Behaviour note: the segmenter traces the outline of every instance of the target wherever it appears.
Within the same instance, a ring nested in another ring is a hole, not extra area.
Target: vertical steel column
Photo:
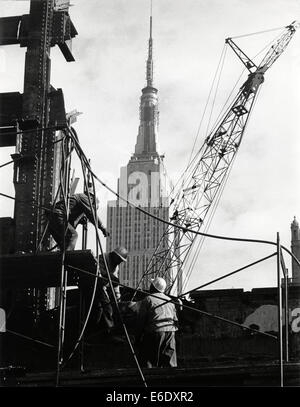
[[[19,151],[27,160],[21,160],[15,166],[14,182],[16,195],[15,210],[14,216],[16,223],[16,251],[21,251],[26,253],[35,251],[42,235],[46,222],[40,205],[50,207],[52,199],[53,167],[53,143],[54,135],[53,131],[45,130],[48,124],[49,114],[49,103],[48,94],[50,86],[50,42],[53,22],[54,0],[47,0],[35,1],[30,2],[29,27],[25,64],[24,85],[21,129],[26,131],[19,138]]]
[[[285,272],[284,278],[285,296],[285,351],[286,349],[285,358],[286,362],[289,362],[289,306],[288,287],[288,270],[286,267]]]
[[[55,177],[53,164],[55,153],[54,139],[55,135],[54,131],[48,129],[50,114],[50,102],[49,98],[51,65],[50,56],[52,29],[53,31],[54,0],[42,0],[38,1],[30,0],[30,12],[27,18],[27,37],[21,41],[21,46],[27,46],[25,58],[24,83],[22,106],[22,114],[19,120],[19,128],[24,132],[17,137],[16,153],[21,155],[23,159],[16,161],[14,167],[15,205],[14,209],[15,229],[15,251],[22,253],[34,253],[41,249],[45,250],[50,248],[50,242],[48,238],[42,240],[47,224],[47,218],[42,207],[51,207],[53,196],[53,184]],[[19,295],[20,301],[24,300],[33,311],[33,319],[35,323],[40,316],[41,311],[47,308],[47,289],[30,289],[26,291],[19,289]]]
[[[279,358],[280,374],[280,386],[283,387],[283,352],[282,329],[282,298],[281,275],[281,250],[279,233],[277,231],[277,271],[278,305],[278,354]]]

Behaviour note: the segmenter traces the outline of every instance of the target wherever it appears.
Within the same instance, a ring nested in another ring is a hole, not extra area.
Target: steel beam
[[[19,38],[19,31],[22,18],[22,16],[15,16],[11,17],[6,17],[0,18],[0,45],[11,45],[20,43]]]
[[[0,93],[0,127],[5,127],[14,126],[21,117],[22,113],[22,95],[18,92],[9,92],[7,93]]]
[[[18,92],[12,92],[8,93],[1,93],[0,96],[0,147],[15,146],[16,144],[16,139],[17,121],[21,118],[22,112],[22,95]]]
[[[54,157],[49,145],[53,141],[54,133],[42,129],[48,126],[49,104],[47,95],[50,89],[49,79],[50,75],[50,36],[52,29],[53,12],[54,0],[43,0],[38,2],[31,0],[29,21],[28,42],[25,64],[24,87],[22,111],[22,120],[20,124],[20,128],[27,131],[17,138],[18,146],[18,153],[24,156],[33,156],[32,160],[21,161],[15,164],[15,173],[18,174],[14,181],[16,193],[15,213],[16,227],[16,250],[24,252],[34,252],[43,231],[41,205],[50,206],[52,199],[53,167],[51,167]],[[45,175],[45,166],[48,173]]]
[[[0,19],[0,45],[7,45],[20,44],[21,47],[28,47],[31,41],[39,38],[39,32],[33,33],[30,27],[31,23],[31,19],[30,15],[21,15],[23,16],[4,17]],[[71,20],[67,10],[57,11],[53,10],[53,22],[51,30],[51,47],[58,45],[62,52],[68,62],[75,60],[72,54],[71,41],[78,33]]]

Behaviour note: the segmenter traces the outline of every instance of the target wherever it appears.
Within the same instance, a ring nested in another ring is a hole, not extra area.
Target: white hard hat
[[[165,280],[161,277],[157,277],[153,279],[151,279],[151,284],[155,287],[157,291],[162,292],[164,292],[166,288],[167,285]]]

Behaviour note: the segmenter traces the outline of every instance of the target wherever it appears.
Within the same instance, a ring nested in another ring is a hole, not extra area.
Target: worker
[[[166,282],[162,277],[156,277],[151,283],[149,292],[150,294],[137,304],[137,317],[136,344],[138,350],[140,362],[142,366],[150,368],[155,367],[177,367],[177,360],[175,336],[175,331],[177,331],[178,320],[175,305],[171,302],[165,302],[170,301],[170,297],[165,294]]]
[[[66,218],[66,213],[65,202],[62,200],[56,203],[52,211],[49,215],[49,230],[51,234],[61,250],[74,250],[78,237],[78,233],[76,232],[76,228],[81,221],[86,217],[91,223],[95,224],[92,207],[95,205],[95,196],[92,191],[88,194],[84,193],[75,194],[70,196],[68,208],[69,214],[66,225],[65,226]],[[96,217],[97,226],[102,232],[105,237],[110,236],[108,232],[98,217]],[[96,199],[96,206],[98,210],[99,203],[98,199]],[[65,243],[64,240],[64,235],[65,237]]]
[[[119,272],[119,265],[123,262],[127,261],[128,252],[126,248],[122,247],[118,247],[109,253],[104,253],[104,257],[99,255],[99,267],[101,276],[98,280],[92,311],[92,323],[98,332],[101,332],[102,338],[106,340],[111,339],[112,341],[117,340],[116,329],[117,331],[116,322],[119,316],[115,315],[116,307],[116,301],[119,302],[121,297],[120,292],[118,272]],[[85,298],[88,302],[92,295],[93,284],[89,279],[89,287],[85,289]],[[107,269],[108,269],[111,282],[113,286],[114,296],[111,291],[111,287],[107,273]]]

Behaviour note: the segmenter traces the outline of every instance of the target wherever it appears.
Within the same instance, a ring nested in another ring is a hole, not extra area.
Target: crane
[[[215,206],[218,202],[241,142],[252,110],[260,88],[264,80],[264,74],[273,64],[285,50],[292,38],[299,23],[295,21],[286,26],[282,34],[271,46],[258,66],[245,54],[231,38],[227,38],[225,42],[230,46],[249,72],[248,77],[239,90],[233,102],[206,138],[203,144],[189,164],[180,188],[170,203],[173,207],[170,219],[173,224],[186,228],[186,230],[182,230],[173,226],[167,226],[161,239],[147,266],[144,276],[146,277],[154,274],[166,277],[170,283],[169,292],[177,285],[177,295],[182,294],[182,282],[183,268],[194,244],[196,235],[192,231],[200,231],[213,215]]]

